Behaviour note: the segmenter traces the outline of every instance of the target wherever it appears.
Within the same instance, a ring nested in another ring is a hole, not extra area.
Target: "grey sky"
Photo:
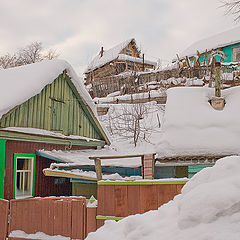
[[[0,54],[13,51],[34,41],[41,41],[45,47],[52,47],[57,49],[61,54],[61,58],[65,59],[71,63],[76,69],[79,74],[92,58],[95,55],[100,51],[101,46],[107,49],[129,38],[135,37],[138,44],[149,59],[154,60],[160,58],[165,61],[170,61],[175,54],[182,51],[195,41],[225,30],[235,27],[240,24],[235,24],[232,17],[224,16],[224,9],[218,7],[221,5],[219,0],[43,0],[39,1],[29,0],[0,0]]]

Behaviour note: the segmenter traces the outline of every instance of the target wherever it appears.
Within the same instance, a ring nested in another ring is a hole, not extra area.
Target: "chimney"
[[[103,55],[104,51],[103,47],[101,47],[100,56],[101,58]]]

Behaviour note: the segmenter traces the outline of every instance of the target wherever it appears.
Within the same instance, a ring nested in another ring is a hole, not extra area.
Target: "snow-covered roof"
[[[126,60],[137,63],[143,63],[143,59],[141,58],[134,57],[124,54],[119,54],[118,59],[119,60]],[[157,65],[157,63],[149,60],[144,59],[144,63],[147,64],[155,66]]]
[[[86,73],[90,71],[92,71],[104,65],[109,62],[110,62],[116,59],[122,50],[126,47],[132,42],[130,41],[135,41],[134,37],[121,43],[110,49],[103,52],[103,56],[101,57],[100,53],[95,57],[93,59],[89,64],[85,72]]]
[[[96,150],[91,149],[89,150],[75,150],[69,151],[55,150],[49,151],[43,150],[39,150],[38,153],[39,154],[48,158],[57,159],[63,162],[65,167],[67,163],[69,167],[77,165],[79,166],[90,165],[95,166],[94,160],[90,160],[89,157],[93,157],[98,156],[96,157],[107,156],[118,156],[123,155],[128,153],[127,149],[124,153],[121,151],[117,151],[111,148],[107,147],[102,149]],[[135,158],[114,159],[110,159],[102,160],[101,165],[104,166],[108,166],[129,167],[140,167],[141,165],[141,158],[139,157],[133,157]],[[130,154],[134,154],[131,151]]]
[[[40,135],[52,137],[56,138],[69,139],[82,140],[88,142],[93,141],[97,142],[101,142],[101,140],[97,139],[90,138],[82,136],[74,135],[67,135],[67,136],[61,133],[57,132],[50,131],[43,129],[32,128],[18,127],[8,127],[6,128],[1,128],[0,131],[4,131],[15,132],[23,133],[35,135]]]
[[[180,54],[180,58],[184,58],[184,57],[188,56],[188,57],[196,55],[198,50],[201,53],[205,52],[206,50],[209,51],[213,49],[215,49],[238,43],[240,43],[240,27],[237,27],[232,29],[215,35],[208,38],[203,39],[194,43],[191,45]]]
[[[167,90],[167,101],[162,131],[159,135],[159,142],[156,148],[159,157],[186,156],[213,155],[219,155],[240,154],[240,113],[239,109],[240,97],[240,87],[234,87],[222,91],[222,95],[225,99],[226,104],[223,110],[214,110],[208,101],[214,96],[214,89],[206,88],[189,87],[181,88],[176,87]]]
[[[40,93],[41,91],[46,85],[51,83],[66,69],[73,83],[83,98],[86,102],[92,109],[96,113],[95,107],[90,96],[86,90],[81,80],[77,75],[69,63],[64,60],[56,60],[44,61],[36,63],[8,69],[0,70],[0,79],[1,83],[0,94],[0,118],[6,113],[10,110],[19,105],[23,103],[32,97]]]
[[[86,90],[82,81],[77,75],[69,63],[64,60],[55,59],[55,60],[44,61],[36,63],[8,69],[4,70],[0,70],[0,79],[1,83],[0,94],[0,120],[2,116],[15,107],[23,103],[32,97],[40,93],[45,86],[52,83],[65,69],[67,72],[70,77],[72,82],[78,91],[80,95],[85,101],[87,105],[93,113],[94,117],[97,121],[97,115],[96,108],[89,94]]]
[[[85,73],[87,73],[101,67],[110,62],[118,58],[120,60],[128,60],[134,62],[142,62],[142,59],[140,58],[132,57],[124,54],[120,54],[122,50],[126,47],[133,41],[135,41],[134,37],[121,43],[110,49],[103,52],[103,56],[101,57],[100,53],[95,57],[93,59],[89,64],[86,70],[85,69]],[[145,63],[156,66],[156,63],[151,61],[145,60]]]

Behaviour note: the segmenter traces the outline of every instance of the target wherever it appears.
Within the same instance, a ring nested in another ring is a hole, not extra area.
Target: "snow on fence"
[[[0,239],[3,240],[1,239],[6,239],[7,232],[8,220],[9,201],[1,199],[0,200]]]
[[[176,195],[181,193],[182,188],[186,182],[186,180],[176,180],[168,179],[170,180],[163,179],[165,180],[135,181],[98,181],[98,197],[97,220],[97,228],[103,225],[105,220],[112,219],[119,220],[127,216],[146,212],[150,210],[157,210],[159,206],[164,204],[173,199]]]
[[[35,235],[37,239],[41,239],[38,235],[43,235],[43,239],[45,239],[47,235],[50,240],[52,236],[57,236],[61,239],[84,239],[90,231],[96,231],[96,208],[92,208],[88,209],[86,206],[86,199],[83,197],[50,197],[48,198],[38,198],[28,199],[10,200],[10,207],[9,230],[9,240],[25,239],[29,238],[29,234],[32,234],[31,238],[34,239]]]

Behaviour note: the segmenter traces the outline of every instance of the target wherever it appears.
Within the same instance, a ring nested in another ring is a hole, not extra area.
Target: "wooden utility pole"
[[[213,56],[210,68],[210,76],[209,85],[210,89],[212,86],[212,82],[216,80],[214,78],[215,76],[214,75],[216,58],[214,57]]]
[[[178,62],[177,60],[178,69],[180,70],[181,66],[180,65],[180,59],[178,54],[176,54],[177,58]]]
[[[220,68],[221,64],[220,62],[216,62],[215,65],[215,96],[217,97],[221,97],[221,83]]]
[[[143,73],[145,70],[145,55],[143,53]]]

